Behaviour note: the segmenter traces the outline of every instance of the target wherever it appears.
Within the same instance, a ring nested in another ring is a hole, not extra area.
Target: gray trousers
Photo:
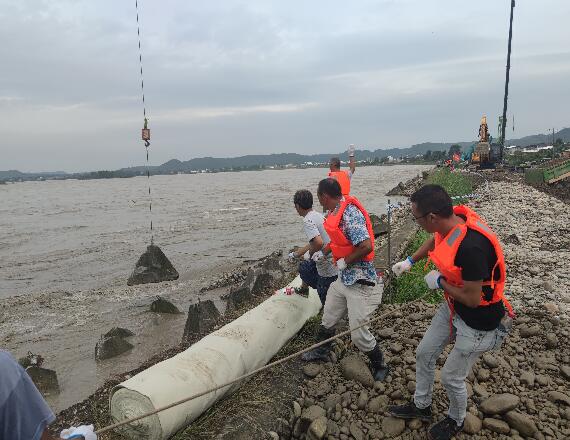
[[[455,343],[441,371],[441,381],[447,393],[450,403],[448,415],[460,425],[465,418],[467,403],[467,393],[465,380],[473,364],[482,353],[499,347],[507,333],[501,325],[498,329],[487,331],[482,331],[471,328],[455,313],[453,320],[453,334],[455,338]],[[436,362],[446,346],[450,341],[450,309],[445,301],[439,308],[432,320],[416,351],[416,386],[414,401],[418,408],[425,408],[431,405]]]
[[[325,328],[329,329],[335,326],[344,315],[348,312],[349,328],[353,328],[370,319],[373,313],[381,303],[383,291],[383,284],[381,281],[374,286],[369,286],[358,284],[347,286],[343,284],[340,277],[330,285],[325,302],[322,319],[322,324]],[[370,331],[368,326],[364,326],[350,333],[353,344],[365,353],[373,350],[376,344],[376,340]]]

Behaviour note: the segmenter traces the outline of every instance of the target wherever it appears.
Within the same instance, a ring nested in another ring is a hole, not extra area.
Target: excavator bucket
[[[153,244],[148,246],[146,251],[142,254],[137,262],[134,270],[127,281],[127,285],[131,286],[141,284],[156,283],[175,280],[179,278],[179,274],[159,247]]]

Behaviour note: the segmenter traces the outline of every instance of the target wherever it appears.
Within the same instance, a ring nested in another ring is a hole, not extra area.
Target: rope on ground
[[[304,349],[254,370],[239,377],[233,380],[180,400],[154,410],[145,414],[118,422],[100,429],[95,432],[98,435],[122,426],[156,414],[177,406],[210,393],[232,385],[256,374],[263,371],[286,362],[316,348],[326,344],[347,335],[356,330],[379,320],[384,319],[397,311],[397,308],[367,321],[359,325],[320,342],[314,344]],[[420,301],[428,295],[426,294],[418,298],[402,305],[407,306]]]

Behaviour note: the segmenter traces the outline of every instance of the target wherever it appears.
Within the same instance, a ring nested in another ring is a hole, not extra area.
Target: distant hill
[[[508,145],[514,145],[523,146],[534,145],[544,143],[548,144],[552,144],[552,134],[536,134],[517,139],[511,139],[505,142]],[[561,139],[565,142],[570,142],[570,128],[565,128],[559,131],[555,131],[554,135],[554,139]]]
[[[294,153],[278,153],[263,155],[249,155],[226,158],[203,157],[183,161],[176,159],[172,159],[158,166],[149,167],[151,174],[166,174],[194,172],[204,170],[236,170],[265,168],[273,166],[280,167],[291,165],[296,166],[308,163],[319,164],[326,164],[332,157],[336,156],[347,162],[348,158],[346,151],[338,153],[329,153],[306,155]],[[112,171],[98,171],[70,174],[62,172],[24,173],[16,170],[0,171],[0,181],[21,180],[64,179],[68,178],[87,179],[93,179],[119,177],[130,177],[145,174],[147,169],[143,166],[135,166]],[[469,142],[446,143],[442,142],[426,142],[413,145],[409,147],[368,150],[357,150],[357,159],[362,160],[379,158],[380,159],[390,156],[397,158],[401,157],[414,158],[420,155],[422,156],[429,151],[446,151],[454,144],[458,144],[464,149],[469,148],[476,140]],[[505,144],[524,146],[552,142],[552,134],[538,134],[516,139],[507,140]],[[570,128],[565,128],[555,133],[555,139],[561,138],[565,142],[570,142]]]

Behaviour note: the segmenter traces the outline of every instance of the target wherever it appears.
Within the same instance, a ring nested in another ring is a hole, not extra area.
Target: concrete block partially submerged
[[[137,262],[134,270],[127,281],[127,285],[131,286],[141,284],[155,283],[175,280],[179,278],[179,274],[159,247],[153,244],[148,246],[146,251],[142,254]]]

